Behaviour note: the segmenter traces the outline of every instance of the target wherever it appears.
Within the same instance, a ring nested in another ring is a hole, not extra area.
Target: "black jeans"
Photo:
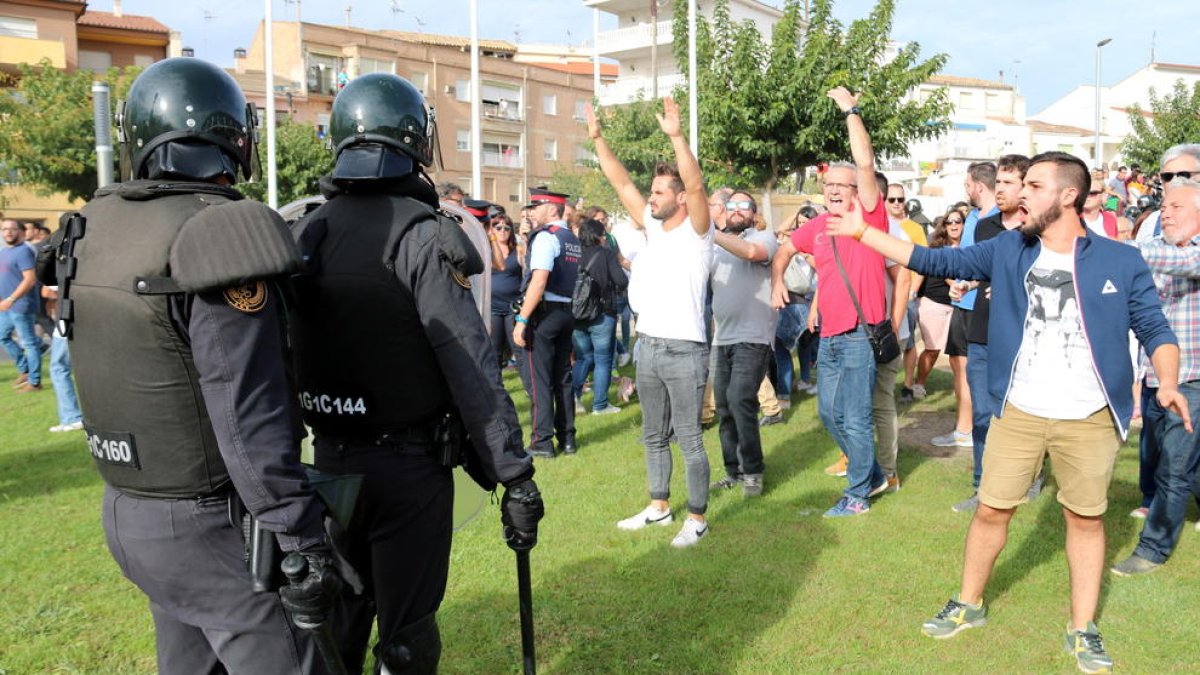
[[[763,474],[764,464],[757,414],[759,408],[757,393],[765,375],[774,352],[769,344],[738,343],[736,344],[715,346],[716,354],[713,379],[717,414],[720,424],[719,433],[727,476],[735,478],[743,474]]]
[[[574,441],[575,431],[572,373],[570,363],[574,322],[570,304],[544,301],[535,313],[535,319],[525,332],[527,346],[519,356],[527,361],[522,373],[527,392],[532,402],[532,427],[529,448],[541,450],[553,450],[553,442]]]

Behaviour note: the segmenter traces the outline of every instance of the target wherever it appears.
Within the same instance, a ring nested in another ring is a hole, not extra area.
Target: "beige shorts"
[[[992,419],[983,456],[983,468],[979,497],[982,503],[997,509],[1010,509],[1025,501],[1027,492],[1041,468],[1045,455],[1049,453],[1058,487],[1057,501],[1074,513],[1085,516],[1100,516],[1107,510],[1107,495],[1121,441],[1107,406],[1082,420],[1057,420],[1032,415],[1006,403],[1002,417]]]
[[[953,310],[953,306],[939,303],[923,296],[918,303],[918,319],[925,350],[943,351],[947,344]]]

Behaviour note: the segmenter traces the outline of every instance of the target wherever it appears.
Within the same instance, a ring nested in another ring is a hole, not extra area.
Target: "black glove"
[[[331,555],[325,551],[311,551],[302,553],[291,552],[280,565],[289,583],[279,590],[282,602],[291,615],[298,628],[307,629],[321,625],[328,619],[336,599],[342,588],[343,582],[334,567]]]
[[[507,488],[501,502],[503,532],[506,543],[515,551],[525,551],[533,548],[537,542],[537,524],[544,515],[544,506],[540,492],[534,480],[527,480]]]

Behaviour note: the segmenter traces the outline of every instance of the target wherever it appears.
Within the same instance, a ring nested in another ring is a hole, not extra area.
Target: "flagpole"
[[[273,66],[273,25],[272,0],[264,0],[265,9],[264,16],[264,37],[265,53],[264,57],[265,85],[266,130],[267,142],[267,189],[268,205],[273,209],[278,208],[276,153],[276,120]]]

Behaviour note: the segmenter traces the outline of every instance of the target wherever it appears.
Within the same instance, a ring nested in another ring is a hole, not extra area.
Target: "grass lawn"
[[[579,455],[538,462],[538,479],[548,505],[538,547],[532,553],[538,660],[543,673],[829,673],[862,672],[1069,673],[1075,665],[1060,646],[1068,608],[1068,581],[1063,546],[1063,522],[1052,479],[1040,500],[1020,509],[988,590],[990,624],[943,642],[922,636],[918,628],[957,588],[967,516],[951,512],[948,506],[970,495],[970,451],[946,453],[927,445],[929,437],[949,430],[953,403],[945,374],[938,372],[929,398],[902,412],[901,491],[878,500],[868,515],[843,521],[821,519],[845,483],[821,472],[838,454],[816,417],[815,398],[798,396],[784,423],[763,430],[768,465],[765,495],[751,501],[734,492],[715,494],[710,504],[711,535],[694,548],[680,552],[668,546],[677,526],[622,533],[614,523],[644,507],[647,497],[639,411],[633,404],[618,415],[578,419]],[[145,599],[121,574],[104,546],[99,515],[101,484],[80,434],[48,434],[55,419],[53,392],[17,395],[4,386],[0,388],[0,515],[4,542],[0,548],[0,675],[32,673],[150,673],[155,671],[153,633]],[[1193,530],[1195,506],[1170,564],[1146,578],[1105,578],[1099,621],[1118,670],[1141,673],[1200,672],[1200,534]],[[489,502],[483,514],[456,534],[449,589],[439,616],[444,642],[442,673],[519,673],[520,657],[514,557],[501,540],[497,506]],[[1136,447],[1131,441],[1121,453],[1110,493],[1108,563],[1124,558],[1135,545],[1141,522],[1125,515],[1138,503]],[[715,429],[705,434],[714,480],[722,475],[719,444]],[[681,459],[677,452],[673,504],[679,517],[685,494]],[[0,382],[9,383],[16,373],[8,363],[0,367]],[[526,424],[529,404],[520,392],[514,394]],[[515,376],[505,381],[517,392]]]

